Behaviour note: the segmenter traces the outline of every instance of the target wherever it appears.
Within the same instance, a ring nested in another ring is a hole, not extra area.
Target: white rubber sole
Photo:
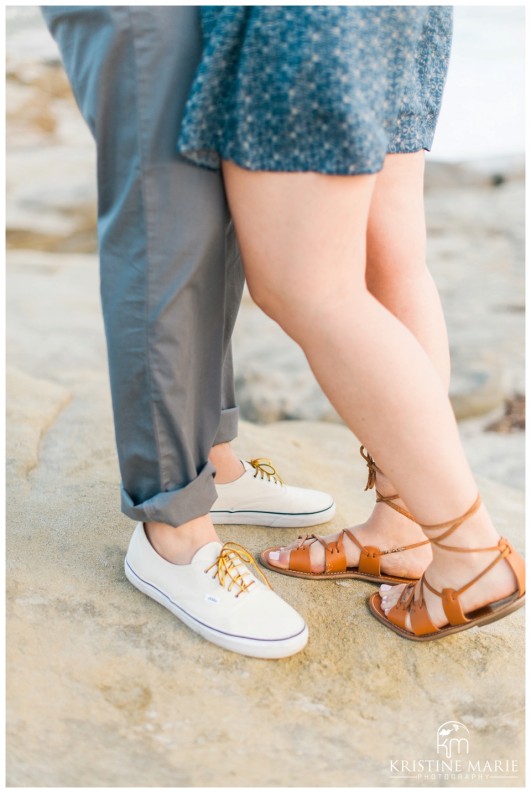
[[[231,635],[215,629],[203,623],[178,606],[170,597],[153,585],[139,577],[129,564],[126,557],[124,564],[125,575],[131,584],[140,591],[166,608],[192,630],[200,635],[205,639],[227,650],[247,656],[265,659],[277,659],[291,656],[302,650],[306,646],[308,639],[308,629],[306,624],[300,633],[284,639],[276,640],[260,640]]]
[[[333,503],[329,508],[318,512],[308,513],[286,513],[251,511],[230,511],[212,510],[209,515],[215,525],[252,525],[283,528],[299,528],[315,526],[327,522],[333,518],[336,512],[336,507]]]

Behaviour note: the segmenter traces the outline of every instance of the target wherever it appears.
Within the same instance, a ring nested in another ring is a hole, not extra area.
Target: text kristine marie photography
[[[446,780],[474,782],[506,780],[519,778],[520,770],[518,760],[511,758],[482,758],[477,756],[473,739],[467,727],[459,721],[452,720],[438,726],[434,748],[436,756],[431,758],[410,758],[390,759],[389,764],[389,776],[393,779],[413,779],[427,782],[448,781]]]

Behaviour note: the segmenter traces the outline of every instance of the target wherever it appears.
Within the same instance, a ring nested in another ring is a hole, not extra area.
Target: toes
[[[379,591],[381,599],[382,608],[386,615],[397,603],[401,595],[405,585],[402,584],[394,586],[389,586],[385,584],[382,584]]]
[[[291,551],[296,550],[302,547],[301,540],[305,538],[301,538],[285,546],[278,547],[269,551],[266,555],[267,561],[274,567],[287,570],[290,569],[290,559]],[[325,569],[325,563],[324,554],[319,543],[311,543],[310,558],[310,564],[312,573],[322,573]]]
[[[285,569],[289,568],[290,553],[291,549],[289,548],[281,548],[280,551],[279,566]]]
[[[283,569],[287,569],[289,560],[289,552],[286,552],[283,548],[279,548],[274,550],[269,551],[266,555],[267,560],[272,566],[277,567]]]
[[[267,558],[270,563],[275,567],[283,569],[289,569],[290,552],[291,548],[289,547],[280,547],[276,549],[271,551],[267,554]]]

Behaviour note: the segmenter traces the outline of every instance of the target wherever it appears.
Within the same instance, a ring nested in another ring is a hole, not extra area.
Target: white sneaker
[[[264,576],[267,585],[253,575],[244,564],[255,563],[251,555],[243,548],[235,543],[211,542],[199,549],[188,566],[173,564],[165,560],[154,550],[147,537],[142,523],[138,523],[131,539],[124,564],[126,577],[139,590],[167,608],[188,626],[206,639],[226,649],[245,655],[269,659],[287,657],[303,649],[308,641],[308,629],[303,618],[288,604],[273,592]]]
[[[217,498],[211,509],[210,514],[214,524],[245,524],[275,527],[304,527],[316,525],[332,519],[335,514],[336,506],[331,496],[323,492],[309,489],[285,485],[271,462],[263,458],[249,461],[242,461],[245,471],[239,479],[226,484],[216,484]]]

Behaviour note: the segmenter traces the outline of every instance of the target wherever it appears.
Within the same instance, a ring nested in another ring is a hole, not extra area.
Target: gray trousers
[[[208,512],[216,497],[209,454],[212,445],[233,439],[237,433],[238,409],[235,404],[230,340],[243,289],[243,274],[220,174],[190,165],[176,156],[175,147],[184,106],[202,47],[198,8],[192,7],[158,6],[43,6],[42,14],[57,44],[77,102],[97,144],[98,226],[102,304],[107,345],[116,439],[122,482],[122,511],[133,519],[177,525]]]

